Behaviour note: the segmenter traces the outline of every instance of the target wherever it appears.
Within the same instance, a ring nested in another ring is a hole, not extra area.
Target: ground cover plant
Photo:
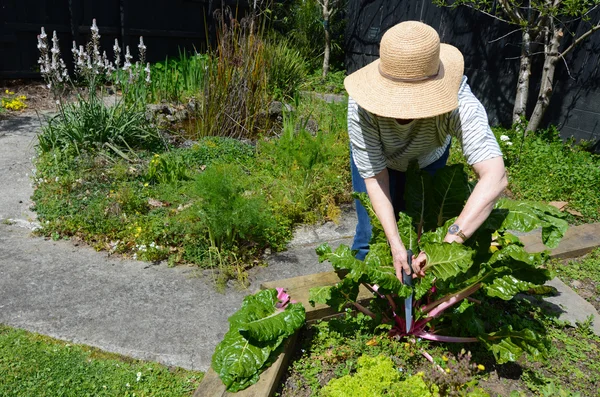
[[[280,397],[301,397],[343,394],[327,394],[332,391],[353,386],[351,390],[372,391],[371,395],[410,396],[410,392],[395,393],[390,381],[405,383],[410,382],[422,395],[514,397],[527,396],[598,396],[598,360],[600,356],[600,337],[590,332],[589,324],[579,324],[576,328],[555,319],[554,314],[544,312],[540,307],[526,299],[514,299],[489,306],[484,321],[496,323],[502,319],[520,324],[518,328],[529,327],[537,330],[544,329],[549,342],[547,358],[537,362],[524,356],[515,363],[498,364],[488,350],[481,344],[440,344],[422,339],[400,340],[389,338],[386,328],[366,315],[348,310],[340,317],[307,325],[302,331],[292,361],[276,395]],[[364,368],[364,361],[375,361],[367,379],[358,386],[352,378],[360,375],[360,367]],[[421,355],[424,349],[432,355],[434,365]],[[389,360],[393,363],[394,374],[389,369]]]
[[[94,348],[64,342],[22,330],[0,325],[0,395],[7,396],[82,396],[86,395],[103,396],[191,396],[203,377],[203,373],[176,368],[169,368],[156,363],[142,361],[104,352]]]
[[[349,201],[349,175],[340,176],[338,170],[347,165],[348,153],[344,127],[345,104],[327,104],[311,99],[298,102],[297,115],[285,115],[283,136],[261,139],[253,145],[235,139],[214,137],[201,139],[188,148],[173,148],[165,152],[154,153],[143,151],[128,152],[128,159],[99,152],[76,153],[72,151],[54,150],[39,155],[36,161],[34,202],[42,227],[37,233],[54,238],[72,238],[84,241],[96,248],[149,261],[167,260],[169,264],[193,263],[204,269],[214,269],[219,286],[231,277],[245,283],[246,269],[260,263],[264,249],[283,250],[295,223],[339,218],[341,204]],[[308,109],[321,108],[312,116],[319,127],[313,136],[307,129]]]
[[[447,166],[432,178],[415,165],[407,173],[406,213],[399,213],[398,229],[405,247],[415,253],[424,251],[428,257],[424,270],[428,276],[415,280],[413,288],[401,283],[397,278],[392,264],[390,248],[382,228],[365,193],[357,195],[369,213],[373,229],[369,252],[364,261],[354,258],[353,252],[344,244],[334,251],[325,243],[316,250],[321,261],[329,260],[336,271],[345,272],[343,280],[336,285],[311,289],[310,301],[327,304],[339,310],[349,305],[389,327],[389,335],[396,338],[413,337],[435,341],[465,343],[480,342],[492,353],[499,364],[514,361],[525,353],[535,359],[544,357],[547,351],[543,336],[531,328],[515,329],[513,324],[501,322],[493,326],[487,325],[480,318],[491,302],[497,299],[510,301],[517,293],[544,290],[541,285],[550,278],[550,273],[541,267],[546,259],[543,253],[532,254],[525,251],[522,242],[508,230],[530,231],[541,226],[543,242],[550,247],[555,247],[568,227],[563,214],[554,207],[534,202],[524,202],[500,199],[488,219],[465,244],[449,244],[442,241],[449,227],[462,209],[470,193],[470,186],[461,165]],[[368,287],[376,296],[368,309],[356,302],[360,283]],[[414,294],[415,317],[410,322],[398,314],[404,299]]]

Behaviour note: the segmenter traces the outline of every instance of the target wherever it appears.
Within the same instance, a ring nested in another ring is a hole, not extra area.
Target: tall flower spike
[[[148,62],[145,69],[144,70],[146,73],[146,80],[145,78],[146,83],[150,84],[151,82],[151,76],[150,63]]]
[[[131,63],[132,55],[131,57],[129,46],[126,46],[125,58],[125,62],[123,68],[123,70],[129,70],[131,67]]]
[[[146,47],[144,44],[143,40],[143,36],[140,36],[140,41],[138,45],[139,55],[139,60],[142,65],[145,61]]]
[[[120,59],[121,49],[118,43],[118,39],[115,39],[115,43],[113,47],[114,57],[114,62],[117,69],[119,68],[120,64]]]

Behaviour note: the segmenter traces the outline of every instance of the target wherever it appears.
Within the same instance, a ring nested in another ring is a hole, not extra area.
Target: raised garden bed
[[[238,393],[228,393],[215,372],[209,369],[204,379],[196,391],[194,397],[236,396],[247,397],[269,397],[274,395],[280,384],[281,378],[286,371],[290,359],[295,353],[297,349],[297,333],[286,342],[285,348],[273,365],[262,374],[258,383]],[[314,308],[307,302],[310,288],[336,284],[340,279],[336,272],[326,272],[261,284],[262,289],[282,287],[296,300],[302,303],[306,309],[307,323],[333,316],[338,314],[328,306],[317,304]],[[587,224],[570,228],[559,246],[550,252],[552,258],[567,258],[580,256],[600,246],[600,224]],[[566,301],[556,300],[556,297],[548,298],[549,304],[557,307],[562,305],[563,312],[558,319],[572,323],[585,321],[588,314],[593,314],[599,318],[593,307],[587,311],[574,315],[574,308],[580,306],[581,302],[572,298],[573,291],[564,284],[555,280],[550,283],[556,287],[561,295],[565,295],[569,297]],[[521,237],[527,251],[539,251],[540,237],[535,235]],[[367,300],[371,298],[370,292],[362,288],[358,299]],[[600,323],[591,328],[596,334],[600,336]]]

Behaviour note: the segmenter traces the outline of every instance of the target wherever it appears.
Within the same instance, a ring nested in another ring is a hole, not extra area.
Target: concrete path
[[[35,214],[30,211],[32,189],[29,177],[32,172],[31,160],[39,123],[35,115],[0,121],[0,258],[0,323],[41,333],[61,339],[90,345],[136,358],[154,360],[165,364],[204,371],[208,369],[214,348],[228,329],[227,317],[238,309],[244,296],[257,291],[261,283],[332,270],[328,263],[319,264],[314,249],[321,242],[328,241],[334,246],[340,243],[350,244],[356,220],[352,210],[345,213],[339,226],[331,223],[315,227],[302,227],[298,229],[288,251],[272,255],[267,260],[269,267],[251,269],[250,275],[251,286],[242,292],[231,285],[223,294],[215,292],[210,276],[199,272],[193,267],[168,268],[164,265],[155,265],[108,256],[106,252],[97,252],[86,246],[76,246],[68,241],[53,241],[31,236],[31,230],[35,225]]]
[[[272,255],[268,259],[269,267],[253,269],[250,273],[251,284],[248,290],[241,291],[232,286],[223,294],[216,292],[210,276],[199,272],[193,267],[172,268],[108,256],[106,252],[98,252],[86,246],[76,246],[68,241],[53,241],[31,236],[31,230],[35,225],[35,214],[29,210],[33,190],[30,183],[35,140],[40,123],[35,115],[0,121],[0,261],[0,322],[62,339],[94,346],[113,352],[196,370],[208,370],[214,348],[228,329],[227,317],[238,309],[245,295],[257,291],[263,282],[331,270],[329,264],[319,264],[314,249],[322,241],[349,243],[356,223],[351,211],[340,225],[328,224],[314,228],[301,228],[289,251]]]

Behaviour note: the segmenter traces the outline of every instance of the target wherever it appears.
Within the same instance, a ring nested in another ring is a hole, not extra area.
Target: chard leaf
[[[417,300],[421,299],[424,296],[433,288],[435,276],[431,273],[427,273],[423,278],[418,279],[418,281],[414,282],[414,299]]]
[[[443,243],[444,239],[448,232],[449,227],[456,221],[456,216],[446,221],[443,225],[438,227],[434,231],[424,232],[419,240],[421,244],[430,243]]]
[[[491,284],[484,285],[483,289],[489,297],[496,297],[505,300],[511,300],[518,292],[526,292],[531,288],[535,287],[535,284],[520,280],[509,274],[501,277],[495,278]]]
[[[379,291],[385,294],[388,293],[395,293],[402,297],[407,297],[413,292],[410,287],[403,285],[401,281],[397,278],[390,249],[387,243],[379,243],[370,246],[370,250],[365,258],[364,265],[364,272],[366,273],[369,283],[376,284],[385,291]]]
[[[254,341],[265,342],[276,339],[282,336],[287,337],[291,335],[304,324],[305,318],[305,311],[304,306],[300,303],[291,303],[286,305],[285,309],[275,308],[271,314],[265,317],[260,317],[239,325],[239,332],[246,338]],[[249,307],[250,311],[255,308]]]
[[[544,343],[544,339],[539,335],[530,329],[525,329],[521,331],[514,331],[510,325],[503,327],[498,331],[481,338],[481,340],[488,349],[492,351],[499,365],[508,362],[515,362],[523,353],[527,353],[535,360],[539,360],[547,356],[547,349]]]
[[[334,308],[338,311],[340,311],[348,304],[355,302],[357,298],[359,290],[359,284],[347,277],[334,286],[328,286],[311,288],[309,292],[309,303],[313,306],[317,303],[326,304]]]
[[[361,261],[355,258],[350,247],[342,244],[333,252],[327,243],[325,243],[320,245],[317,249],[317,253],[319,256],[319,261],[322,262],[327,260],[331,263],[335,270],[351,270],[358,265]]]
[[[416,232],[412,224],[413,222],[411,217],[404,213],[400,212],[399,215],[399,219],[397,223],[398,230],[403,244],[407,250],[409,249],[416,253],[418,241],[418,237]]]
[[[433,206],[431,210],[434,219],[434,225],[438,227],[444,225],[446,221],[459,215],[463,209],[464,204],[470,193],[468,187],[467,176],[461,164],[447,166],[437,171],[433,180],[433,187],[432,202]]]
[[[269,344],[263,347],[256,346],[243,336],[235,329],[230,329],[223,339],[217,346],[214,354],[212,358],[212,367],[219,376],[226,387],[228,391],[237,391],[254,383],[258,380],[260,374],[259,369],[264,365],[272,351],[277,347],[279,341],[273,341]]]
[[[429,243],[421,245],[422,250],[425,251],[427,258],[426,264],[423,270],[426,271],[430,269],[436,277],[445,280],[467,271],[473,264],[473,257],[476,252],[461,244],[455,243]]]
[[[563,219],[564,215],[554,207],[540,203],[525,201],[517,201],[506,199],[500,199],[497,203],[494,209],[482,227],[491,230],[500,230],[498,231],[513,230],[526,232],[542,227],[542,240],[544,244],[550,248],[555,248],[560,240],[564,235],[568,227],[568,223]]]
[[[417,235],[421,235],[424,231],[426,223],[431,223],[429,214],[432,207],[431,200],[431,184],[432,186],[431,176],[426,172],[421,171],[416,163],[412,163],[406,175],[406,186],[404,195],[406,206],[406,214],[410,216],[415,224]]]
[[[501,267],[507,267],[515,277],[521,280],[530,282],[536,284],[542,284],[550,279],[550,271],[538,267],[545,262],[548,256],[544,253],[527,253],[522,246],[512,244],[497,251],[493,254],[488,262],[491,266],[496,268]]]
[[[212,366],[219,376],[229,391],[238,391],[256,382],[270,356],[281,344],[284,339],[303,325],[305,317],[303,305],[290,303],[279,309],[282,304],[277,297],[278,293],[276,289],[268,289],[246,297],[243,302],[241,308],[228,319],[230,327],[224,338],[217,346],[212,358]]]
[[[387,242],[387,238],[383,228],[373,208],[370,200],[368,194],[363,192],[359,193],[354,191],[353,196],[354,198],[359,200],[360,202],[366,210],[369,216],[372,229],[372,233],[371,237],[370,244],[374,243]]]

